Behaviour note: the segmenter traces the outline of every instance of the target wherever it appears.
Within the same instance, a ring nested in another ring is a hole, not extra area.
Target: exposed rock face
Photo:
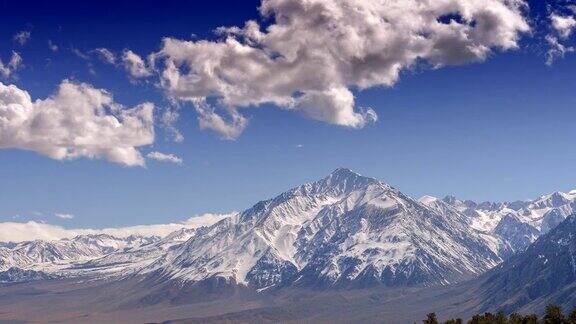
[[[45,273],[41,271],[28,270],[12,267],[7,270],[0,272],[0,283],[17,283],[35,281],[53,279],[58,278],[57,276]]]
[[[539,197],[531,201],[521,201],[497,203],[491,202],[476,203],[471,201],[462,201],[452,196],[444,197],[442,201],[469,217],[469,222],[472,227],[478,230],[501,238],[516,252],[522,251],[538,237],[554,228],[570,215],[576,212],[576,189],[567,193],[557,192]],[[428,197],[424,200],[432,204],[438,204],[432,197]]]
[[[503,217],[494,230],[493,233],[507,240],[515,252],[516,251],[523,251],[536,240],[540,233],[537,229],[530,225],[522,222],[513,215],[507,215]]]
[[[519,253],[486,274],[481,279],[482,291],[478,294],[485,297],[483,305],[487,308],[501,308],[508,311],[543,309],[544,304],[555,303],[571,308],[576,301],[576,216],[570,216],[558,226],[540,238],[523,252]]]

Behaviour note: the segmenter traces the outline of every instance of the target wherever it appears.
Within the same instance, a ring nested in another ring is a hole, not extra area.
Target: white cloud
[[[0,242],[20,242],[38,239],[45,240],[54,240],[73,237],[77,235],[103,233],[119,237],[125,237],[133,235],[153,236],[151,235],[164,236],[182,228],[197,228],[203,226],[209,226],[236,213],[228,214],[205,214],[192,217],[181,223],[158,224],[152,225],[141,225],[115,228],[95,229],[67,229],[61,226],[42,223],[32,221],[26,222],[4,222],[0,223]]]
[[[66,213],[56,213],[53,215],[61,219],[65,219],[68,220],[73,219],[76,217],[72,214]]]
[[[180,116],[179,112],[177,107],[172,109],[170,108],[165,109],[161,116],[161,125],[169,136],[170,136],[173,141],[177,142],[181,142],[185,139],[181,132],[177,129],[175,125],[178,120]]]
[[[144,78],[152,75],[151,69],[147,66],[145,61],[141,57],[130,50],[124,50],[122,57],[122,62],[126,71],[128,71],[131,77],[136,78]]]
[[[546,54],[546,65],[552,65],[556,59],[565,57],[564,56],[568,53],[574,52],[574,48],[570,46],[564,44],[555,36],[551,35],[547,35],[545,38],[549,46],[549,48]]]
[[[83,83],[78,84],[63,80],[55,94],[45,99],[32,100],[28,92],[13,85],[5,85],[0,82],[0,148],[14,148],[34,151],[58,160],[82,158],[103,159],[128,166],[143,166],[146,162],[137,148],[154,142],[153,110],[154,106],[150,103],[144,103],[130,109],[126,109],[113,101],[111,94],[104,90],[94,88],[90,85]]]
[[[357,109],[351,90],[394,85],[397,81],[401,71],[424,61],[435,68],[485,60],[493,49],[508,50],[516,48],[521,34],[530,30],[523,15],[524,5],[520,0],[357,1],[291,0],[263,0],[260,9],[262,16],[270,22],[264,29],[255,21],[248,21],[244,27],[219,28],[218,32],[224,37],[221,41],[165,39],[160,51],[150,56],[154,67],[159,70],[162,86],[170,98],[191,103],[196,106],[201,127],[219,132],[225,138],[236,138],[247,125],[247,120],[237,109],[270,103],[285,109],[297,111],[310,118],[337,125],[358,128],[377,119],[376,113],[371,108]]]
[[[179,157],[173,154],[167,154],[155,151],[154,151],[147,154],[147,157],[154,160],[164,162],[168,162],[176,164],[182,164],[183,160]]]
[[[559,58],[562,58],[568,53],[574,52],[574,47],[565,44],[565,40],[571,35],[576,26],[576,19],[572,16],[565,16],[555,13],[551,13],[549,16],[552,28],[552,32],[546,35],[545,39],[548,44],[549,48],[546,54],[546,65],[552,65],[555,60]]]
[[[195,228],[205,226],[209,226],[223,219],[233,216],[237,214],[235,211],[230,213],[221,214],[215,213],[206,213],[192,217],[183,222],[186,225]]]
[[[49,49],[53,52],[57,52],[59,49],[59,47],[50,40],[48,40],[48,45]]]
[[[89,55],[74,47],[72,47],[71,50],[71,52],[80,58],[84,60],[89,60],[90,58],[90,56]]]
[[[22,46],[26,44],[29,40],[31,38],[31,34],[30,31],[20,31],[14,35],[13,39]]]
[[[115,54],[109,50],[105,48],[98,48],[93,50],[94,54],[95,52],[101,60],[108,64],[115,65],[117,60]]]
[[[576,27],[576,19],[572,16],[563,16],[555,13],[551,13],[550,18],[554,30],[558,33],[561,38],[568,38]]]
[[[214,107],[205,102],[205,98],[199,98],[197,99],[192,99],[198,115],[199,125],[201,129],[210,129],[217,132],[224,139],[232,140],[237,138],[243,131],[246,127],[248,123],[247,119],[243,116],[235,109],[227,109],[228,121],[215,111]]]
[[[8,78],[17,70],[22,66],[22,59],[20,55],[16,52],[12,52],[12,56],[7,64],[4,64],[0,58],[0,76],[4,78]]]

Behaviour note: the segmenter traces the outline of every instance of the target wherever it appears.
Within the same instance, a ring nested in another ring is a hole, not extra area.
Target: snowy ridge
[[[520,251],[524,249],[541,235],[546,233],[555,227],[570,215],[576,212],[576,189],[567,193],[559,192],[541,196],[531,201],[523,201],[496,203],[490,202],[476,203],[472,201],[462,201],[452,196],[448,196],[440,200],[436,198],[428,196],[421,198],[422,202],[434,208],[441,208],[442,203],[449,205],[466,216],[471,227],[479,231],[502,238],[516,251]]]
[[[53,241],[43,241],[39,240],[15,244],[10,247],[0,248],[0,272],[11,268],[30,269],[48,271],[52,271],[74,263],[93,259],[119,250],[132,248],[158,240],[158,237],[149,237],[131,236],[124,238],[118,238],[104,234],[79,235],[71,239],[64,239]]]
[[[76,263],[66,270],[68,276],[73,276],[88,275],[96,273],[101,276],[110,275],[118,275],[120,272],[122,276],[134,273],[139,269],[148,265],[163,255],[174,246],[181,244],[190,238],[195,233],[196,229],[183,228],[174,232],[163,238],[128,249],[120,249],[106,255],[89,260],[85,262]]]

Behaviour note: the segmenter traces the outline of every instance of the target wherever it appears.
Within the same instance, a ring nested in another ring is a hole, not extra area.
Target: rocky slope
[[[484,309],[498,308],[508,311],[542,311],[547,303],[554,303],[562,305],[567,309],[571,309],[576,302],[576,216],[570,216],[555,228],[542,236],[523,252],[517,254],[481,277],[478,281],[481,287],[477,295],[482,297]]]
[[[479,231],[500,237],[506,241],[516,253],[523,250],[541,235],[546,233],[563,221],[568,216],[576,212],[576,189],[567,193],[557,192],[539,197],[530,201],[523,201],[496,203],[490,202],[477,203],[472,201],[465,201],[459,200],[453,196],[447,196],[441,200],[431,197],[425,197],[424,200],[429,203],[433,202],[439,204],[443,203],[451,206],[468,217],[470,226]]]

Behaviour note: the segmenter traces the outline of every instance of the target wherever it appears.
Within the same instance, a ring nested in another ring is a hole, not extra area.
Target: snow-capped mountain
[[[567,309],[572,308],[576,301],[576,214],[569,217],[556,227],[547,233],[543,235],[523,252],[519,253],[487,273],[478,279],[480,289],[477,296],[484,296],[483,304],[485,309],[494,308],[510,311],[531,312],[535,310],[543,310],[545,306],[550,303],[562,305]]]
[[[92,274],[97,273],[101,275],[110,274],[114,275],[117,274],[124,276],[137,271],[161,257],[169,250],[175,246],[184,243],[195,233],[196,229],[186,228],[182,228],[158,240],[127,249],[118,249],[106,255],[72,265],[66,272],[68,276],[76,276],[84,274]]]
[[[390,286],[436,285],[453,283],[481,274],[499,264],[517,251],[522,250],[573,210],[576,192],[565,194],[557,193],[529,202],[479,204],[450,197],[439,199],[429,196],[416,200],[385,183],[341,168],[320,180],[299,186],[268,200],[262,201],[242,212],[223,219],[212,225],[194,229],[184,228],[164,237],[138,237],[118,238],[108,235],[85,235],[54,241],[35,241],[0,247],[0,270],[5,278],[82,277],[117,279],[129,276],[159,279],[180,284],[191,284],[213,280],[233,285],[238,284],[261,290],[290,285],[328,287],[385,285]]]
[[[420,199],[425,203],[435,208],[444,209],[438,205],[450,205],[458,211],[468,216],[470,226],[476,230],[498,236],[507,241],[515,251],[523,250],[540,236],[555,227],[567,217],[576,212],[576,189],[567,193],[557,192],[539,197],[531,201],[523,201],[496,203],[490,202],[476,203],[472,201],[465,201],[459,200],[453,196],[448,196],[442,199],[427,196]]]
[[[187,282],[196,282],[214,278],[222,278],[229,282],[242,284],[261,289],[288,284],[329,286],[350,284],[419,285],[445,284],[457,281],[482,272],[501,262],[501,241],[469,228],[464,215],[454,210],[442,213],[407,196],[383,182],[357,174],[347,169],[338,169],[324,179],[292,189],[272,199],[260,202],[248,210],[210,226],[198,229],[190,239],[172,249],[138,271],[139,274],[154,274],[164,278]]]
[[[157,241],[160,238],[154,237],[149,237],[131,236],[124,238],[119,238],[104,234],[93,234],[88,235],[80,235],[70,239],[64,239],[52,241],[46,241],[38,240],[18,243],[8,247],[0,248],[0,271],[6,270],[10,268],[31,269],[46,271],[50,271],[50,268],[54,267],[58,268],[73,263],[92,259],[106,255],[115,251],[132,248]]]

